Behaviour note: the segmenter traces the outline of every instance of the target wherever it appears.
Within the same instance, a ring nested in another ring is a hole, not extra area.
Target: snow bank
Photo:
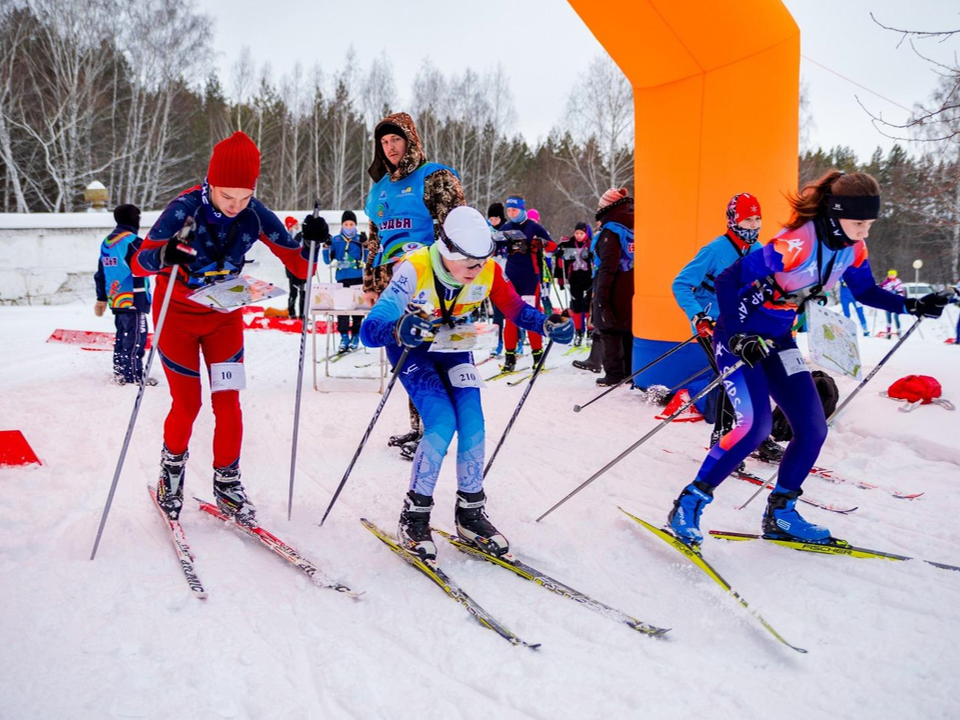
[[[21,428],[45,466],[0,470],[0,716],[6,720],[45,718],[396,718],[415,705],[425,716],[459,718],[723,718],[948,720],[957,717],[960,656],[960,575],[919,563],[852,559],[791,552],[771,545],[706,540],[705,553],[732,585],[790,641],[809,650],[803,657],[776,643],[736,603],[668,547],[619,514],[617,504],[654,523],[663,523],[675,495],[695,474],[710,430],[702,423],[670,426],[539,525],[533,519],[652,427],[656,410],[624,388],[578,414],[570,409],[595,395],[594,376],[574,370],[559,348],[547,364],[558,369],[540,378],[487,480],[491,516],[523,559],[642,620],[673,628],[664,640],[652,640],[440,543],[440,560],[454,579],[522,638],[544,644],[539,653],[509,646],[388,551],[359,524],[360,516],[393,530],[411,469],[385,441],[408,426],[404,393],[391,398],[337,506],[322,529],[316,525],[380,398],[375,392],[304,393],[293,521],[285,520],[299,337],[267,332],[247,332],[243,472],[264,524],[366,596],[357,602],[314,587],[276,558],[188,506],[182,519],[210,597],[202,603],[191,597],[144,486],[156,476],[163,420],[170,404],[165,385],[148,388],[98,560],[87,560],[136,391],[110,385],[110,355],[43,343],[56,326],[110,331],[112,323],[79,303],[57,307],[0,307],[0,391],[3,429]],[[960,467],[955,456],[960,414],[928,406],[907,415],[877,393],[903,374],[936,374],[947,397],[960,402],[960,347],[942,344],[946,321],[923,326],[851,405],[828,438],[819,462],[845,475],[926,495],[912,502],[811,477],[804,486],[807,497],[860,508],[848,517],[805,508],[804,514],[858,545],[960,565]],[[756,488],[728,479],[704,514],[703,527],[757,533],[763,502],[735,511]],[[212,420],[207,395],[191,443],[186,495],[210,496]],[[497,381],[484,391],[489,450],[495,445],[523,390]],[[441,473],[433,522],[452,528],[455,475],[451,456]],[[889,340],[863,339],[866,372],[893,346]],[[361,352],[334,365],[337,373],[366,373],[351,367],[376,359]],[[839,379],[842,394],[855,383]]]

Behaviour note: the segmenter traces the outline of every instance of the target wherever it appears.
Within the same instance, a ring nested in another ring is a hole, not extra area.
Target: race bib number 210
[[[478,372],[476,367],[471,363],[462,363],[451,368],[448,372],[448,376],[453,387],[464,388],[469,388],[471,387],[480,388],[484,387],[484,383]]]

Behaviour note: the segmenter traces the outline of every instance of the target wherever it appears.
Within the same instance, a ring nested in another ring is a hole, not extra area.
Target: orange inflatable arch
[[[738,0],[726,3],[709,0],[636,0],[615,7],[589,0],[569,1],[629,80],[634,92],[636,152],[634,194],[636,201],[635,236],[634,369],[638,369],[676,343],[690,336],[693,330],[672,296],[671,282],[699,248],[725,231],[725,205],[738,191],[755,194],[763,206],[764,226],[760,238],[770,239],[790,215],[784,193],[797,187],[800,36],[796,23],[780,0]],[[637,378],[637,385],[676,384],[707,364],[702,351],[695,343]]]

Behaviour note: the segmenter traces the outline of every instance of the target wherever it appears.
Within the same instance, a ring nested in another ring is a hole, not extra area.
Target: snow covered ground
[[[247,332],[243,472],[264,524],[344,582],[367,593],[358,601],[315,587],[279,559],[190,506],[182,519],[210,598],[198,602],[186,589],[167,535],[144,489],[156,476],[162,424],[169,402],[165,382],[147,392],[98,559],[87,560],[137,389],[110,385],[110,354],[43,342],[55,328],[112,330],[111,318],[95,319],[89,304],[0,308],[0,429],[21,429],[45,464],[41,467],[0,469],[0,719],[55,718],[607,718],[955,718],[960,716],[960,575],[917,562],[848,559],[792,552],[769,544],[705,541],[705,554],[744,597],[788,640],[810,651],[802,656],[774,641],[734,600],[667,546],[617,512],[617,504],[659,525],[681,487],[694,477],[709,431],[703,423],[672,425],[539,525],[533,519],[655,424],[655,409],[624,388],[577,415],[570,408],[594,396],[594,376],[576,371],[559,351],[549,364],[560,368],[541,377],[488,479],[491,516],[527,562],[636,617],[673,630],[655,641],[441,543],[441,562],[472,596],[520,636],[543,645],[539,652],[513,647],[479,624],[361,527],[362,515],[393,531],[410,469],[384,441],[408,426],[403,391],[391,399],[326,527],[316,525],[379,399],[373,381],[328,394],[305,390],[293,521],[285,520],[299,337],[275,332]],[[847,476],[925,494],[912,502],[811,477],[805,486],[808,497],[860,509],[846,517],[803,506],[805,514],[861,546],[960,565],[960,414],[929,405],[907,415],[877,393],[903,374],[924,373],[940,378],[945,396],[960,404],[960,347],[942,344],[953,328],[947,321],[925,323],[844,414],[828,440],[819,462]],[[756,488],[731,478],[704,514],[704,527],[757,533],[764,502],[735,510]],[[186,492],[209,497],[212,419],[207,402],[194,431]],[[493,448],[523,390],[498,381],[485,390],[489,448]],[[451,529],[455,478],[446,466],[437,492],[436,525]],[[861,346],[868,372],[893,343],[869,338]],[[336,370],[375,359],[373,353],[338,362]],[[856,383],[838,380],[845,395]]]

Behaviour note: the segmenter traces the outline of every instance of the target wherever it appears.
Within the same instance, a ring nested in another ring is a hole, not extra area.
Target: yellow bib
[[[463,286],[451,311],[451,317],[455,319],[467,316],[485,300],[490,293],[495,275],[495,260],[488,258],[478,276],[471,282]],[[439,299],[436,292],[429,246],[409,253],[404,259],[410,262],[416,271],[417,281],[411,302],[421,304],[430,303],[436,310],[436,315],[441,316]]]

